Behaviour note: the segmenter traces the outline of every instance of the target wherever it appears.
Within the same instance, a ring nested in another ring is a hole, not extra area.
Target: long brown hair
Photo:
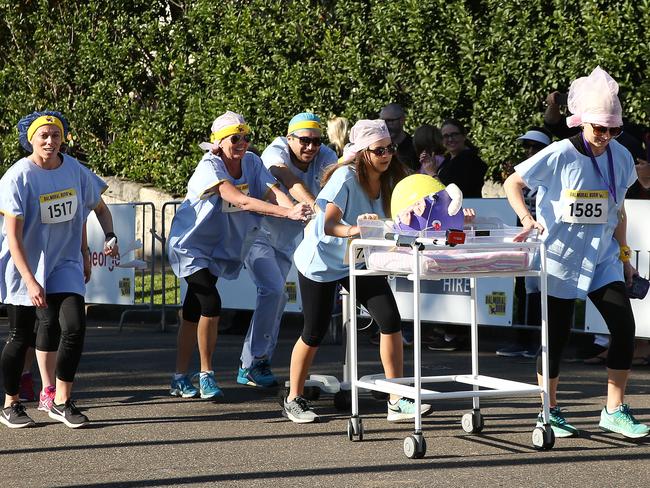
[[[380,195],[382,199],[382,206],[386,216],[390,218],[390,212],[392,192],[395,185],[402,179],[408,175],[408,171],[404,165],[393,155],[388,169],[380,175]],[[342,164],[333,164],[327,167],[324,171],[321,180],[321,186],[325,186],[334,172],[339,168],[343,166],[350,166],[354,165],[356,172],[356,178],[366,194],[371,200],[374,198],[371,191],[368,174],[367,166],[369,157],[366,150],[362,150],[352,161]]]

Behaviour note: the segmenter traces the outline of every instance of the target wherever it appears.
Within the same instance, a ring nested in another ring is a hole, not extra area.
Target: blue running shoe
[[[200,378],[199,382],[200,388],[200,397],[203,399],[208,399],[223,395],[222,391],[217,384],[215,376],[213,370],[206,373],[208,374],[199,373]]]
[[[277,380],[270,368],[269,360],[265,359],[256,363],[250,368],[239,367],[237,378],[237,383],[245,385],[264,387],[273,387],[278,385]]]
[[[197,388],[193,385],[189,377],[186,375],[178,379],[172,377],[170,389],[170,395],[172,396],[186,398],[192,398],[197,396],[199,392]]]

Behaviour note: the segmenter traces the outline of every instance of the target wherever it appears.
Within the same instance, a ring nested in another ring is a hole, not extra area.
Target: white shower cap
[[[585,123],[591,123],[607,127],[619,127],[623,125],[622,118],[622,108],[618,96],[619,85],[608,73],[598,66],[593,70],[589,76],[579,78],[573,81],[570,87],[568,97],[568,108],[572,115],[567,118],[567,127],[575,127]]]
[[[390,138],[390,134],[384,120],[381,119],[373,120],[364,119],[357,121],[351,129],[349,137],[350,141],[343,149],[343,156],[339,160],[340,164],[348,162],[355,158],[358,153],[369,147],[373,143],[386,138]]]

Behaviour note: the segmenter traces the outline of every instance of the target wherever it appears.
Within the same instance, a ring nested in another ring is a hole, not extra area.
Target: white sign
[[[650,236],[645,219],[650,213],[650,200],[625,200],[625,206],[627,217],[627,242],[632,250],[631,262],[642,277],[650,278]],[[636,337],[650,338],[650,293],[644,300],[632,299],[631,302],[636,324]],[[589,332],[606,334],[610,333],[602,317],[590,300],[587,300],[585,322],[585,330]]]
[[[115,258],[105,255],[103,251],[105,236],[93,211],[89,216],[87,222],[88,243],[90,251],[92,269],[91,280],[86,286],[86,303],[130,305],[134,304],[135,271],[133,267],[125,268],[119,266],[134,260],[135,213],[135,204],[111,204],[107,206],[111,211],[115,233],[118,238],[118,247],[127,251]]]

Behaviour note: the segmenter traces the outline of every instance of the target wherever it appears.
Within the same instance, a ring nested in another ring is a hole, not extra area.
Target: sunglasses
[[[595,135],[598,136],[603,136],[609,132],[609,135],[614,138],[618,137],[622,132],[622,127],[607,127],[599,125],[594,124],[590,124]]]
[[[302,137],[292,136],[297,139],[302,146],[308,146],[312,144],[316,147],[320,146],[322,143],[322,139],[319,137],[314,137],[300,136]]]
[[[457,138],[463,135],[461,132],[453,132],[451,133],[442,135],[442,139],[448,139]]]
[[[251,140],[251,135],[249,134],[241,135],[243,134],[235,134],[230,137],[231,144],[237,144],[243,139],[248,144]]]
[[[392,154],[396,153],[397,149],[397,145],[395,144],[391,144],[385,147],[379,147],[371,149],[369,147],[366,151],[370,152],[379,157],[383,156],[388,153],[388,154]]]

